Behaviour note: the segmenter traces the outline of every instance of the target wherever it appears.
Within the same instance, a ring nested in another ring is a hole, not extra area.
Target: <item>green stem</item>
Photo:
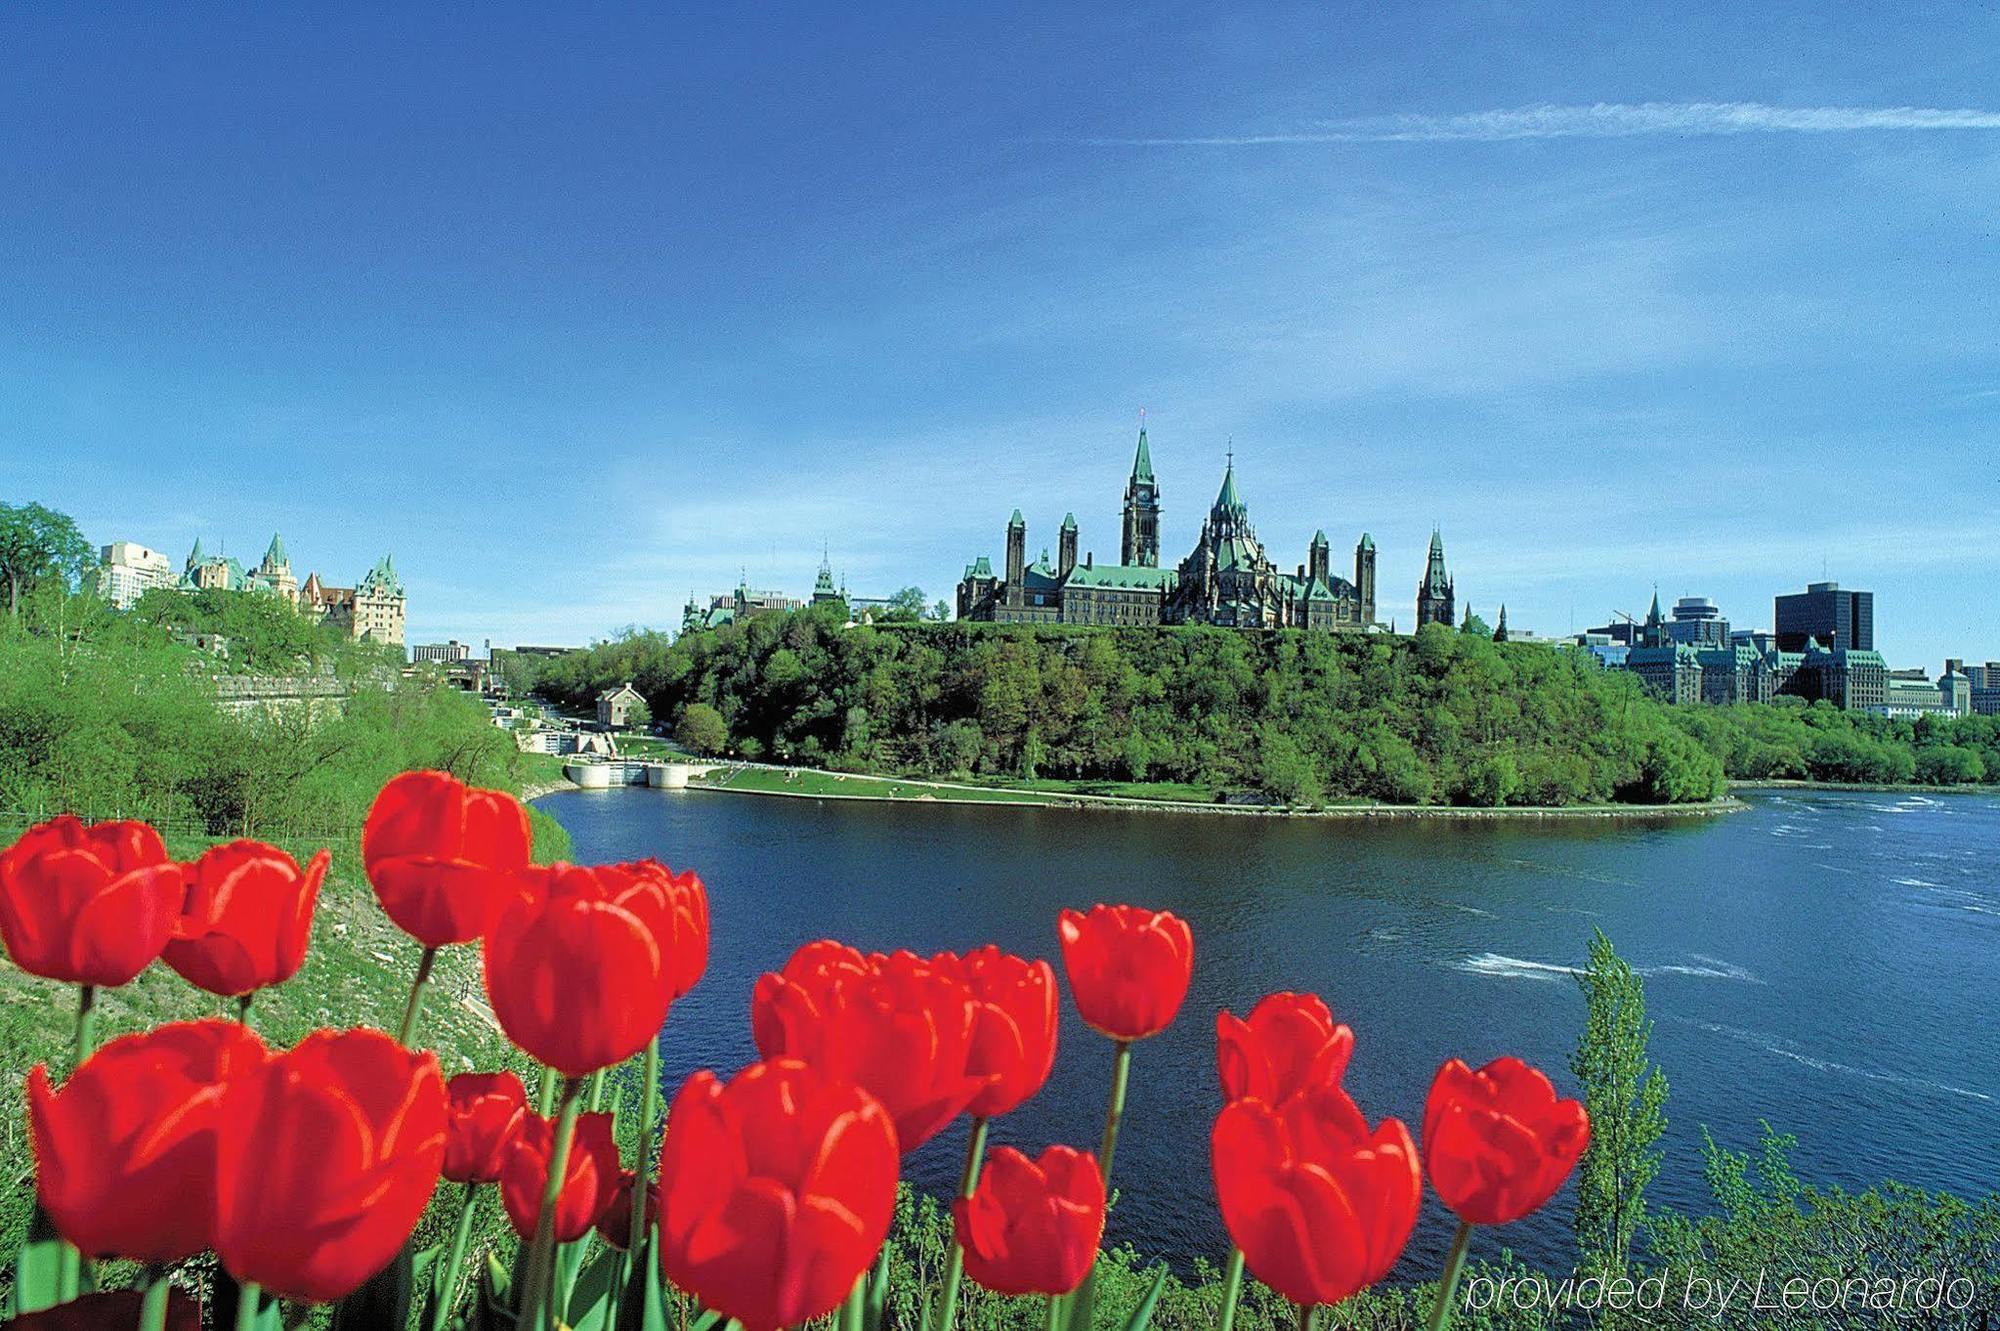
[[[1216,1331],[1232,1331],[1241,1294],[1246,1256],[1240,1248],[1232,1245],[1226,1269],[1223,1300]]]
[[[1298,1323],[1299,1331],[1315,1331],[1318,1325],[1320,1312],[1324,1304],[1302,1304],[1298,1305]]]
[[[78,1005],[74,1024],[72,1074],[94,1053],[96,986],[85,984],[79,987]],[[64,1241],[59,1250],[57,1280],[59,1302],[70,1302],[78,1296],[82,1282],[82,1254],[72,1245]]]
[[[658,1108],[658,1089],[660,1065],[659,1038],[658,1033],[648,1044],[643,1054],[641,1100],[635,1149],[633,1194],[626,1255],[619,1281],[619,1299],[613,1303],[614,1307],[622,1306],[624,1288],[640,1268],[651,1235],[646,1215],[652,1170],[651,1149],[652,1127]]]
[[[1103,1133],[1098,1156],[1101,1176],[1109,1198],[1112,1165],[1124,1112],[1132,1050],[1131,1041],[1117,1041]],[[1065,1315],[1070,1326],[1078,1331],[1091,1331],[1094,1321],[1095,1277],[1096,1262],[1071,1296]]]
[[[588,1085],[588,1093],[587,1112],[596,1113],[602,1109],[602,1097],[607,1069],[600,1069],[591,1075]]]
[[[963,1270],[964,1253],[954,1234],[948,1255],[935,1331],[952,1331]],[[983,1159],[988,1130],[988,1120],[984,1117],[973,1117],[958,1196],[969,1199],[976,1189]]]
[[[1473,1226],[1461,1220],[1448,1255],[1436,1298],[1427,1326],[1429,1331],[1443,1331],[1449,1324],[1450,1310],[1467,1256]]]
[[[139,1331],[165,1331],[171,1295],[171,1284],[168,1272],[163,1266],[150,1269],[140,1312]]]
[[[239,1024],[249,1028],[251,1011],[254,995],[254,991],[239,996],[237,1000],[238,1018]]]
[[[477,1196],[475,1184],[467,1183],[460,1217],[451,1242],[445,1266],[432,1291],[431,1313],[427,1323],[431,1331],[441,1331],[456,1304],[459,1279],[475,1211]]]
[[[85,984],[79,988],[79,1000],[74,1029],[72,1070],[80,1066],[94,1050],[95,1006],[96,986]]]
[[[537,1113],[544,1118],[548,1117],[554,1112],[557,1078],[553,1069],[545,1066],[541,1070],[537,1094]]]
[[[532,1246],[517,1313],[523,1331],[536,1331],[554,1325],[553,1310],[548,1306],[553,1290],[552,1268],[555,1256],[554,1226],[562,1184],[565,1179],[576,1123],[581,1110],[583,1082],[579,1080],[566,1080],[563,1090],[561,1115],[557,1123]]]
[[[407,1001],[400,1029],[399,1040],[405,1047],[410,1047],[415,1033],[418,1016],[421,1008],[423,993],[432,973],[437,951],[436,947],[425,947]]]
[[[238,1300],[234,1321],[235,1331],[255,1331],[262,1297],[260,1285],[252,1280],[240,1283],[238,1290]]]
[[[839,1331],[863,1331],[864,1311],[864,1288],[867,1278],[865,1271],[855,1282],[838,1310],[836,1325]]]
[[[1124,1111],[1132,1048],[1130,1041],[1118,1041],[1116,1047],[1111,1087],[1099,1156],[1100,1172],[1108,1191],[1111,1177],[1113,1160]]]
[[[1055,1331],[1062,1326],[1062,1302],[1068,1296],[1060,1295],[1050,1295],[1047,1300],[1047,1306],[1043,1323],[1044,1331]]]

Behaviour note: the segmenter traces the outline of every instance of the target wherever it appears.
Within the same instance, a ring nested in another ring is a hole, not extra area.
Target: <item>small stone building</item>
[[[632,723],[631,718],[635,704],[643,706],[643,696],[628,682],[615,688],[602,691],[596,699],[597,724],[608,729],[625,729]]]

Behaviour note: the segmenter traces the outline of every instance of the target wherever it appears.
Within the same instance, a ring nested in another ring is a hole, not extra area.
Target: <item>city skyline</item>
[[[1019,503],[1035,550],[1074,507],[1086,551],[1118,549],[1117,495],[1142,405],[1163,481],[1162,544],[1188,546],[1231,446],[1261,534],[1288,567],[1316,528],[1378,542],[1381,616],[1408,627],[1430,527],[1442,526],[1462,607],[1552,636],[1643,611],[1650,593],[1711,596],[1735,623],[1767,626],[1771,597],[1826,578],[1877,593],[1877,636],[1896,665],[2000,653],[1960,577],[2000,536],[1990,441],[2000,397],[1989,201],[2000,178],[1996,14],[1780,16],[1695,7],[1667,17],[1467,6],[1417,15],[1064,13],[637,17],[498,8],[475,29],[436,15],[250,16],[222,31],[16,11],[0,15],[0,170],[26,205],[1,214],[0,494],[71,511],[97,545],[131,539],[178,557],[197,535],[253,555],[274,528],[311,541],[318,567],[360,571],[391,550],[409,587],[411,641],[584,642],[631,623],[673,627],[689,588],[809,587],[825,540],[855,591],[918,585],[938,601]]]

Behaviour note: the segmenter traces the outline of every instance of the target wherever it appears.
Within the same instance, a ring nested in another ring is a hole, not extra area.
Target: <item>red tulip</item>
[[[973,1062],[978,1005],[955,965],[940,966],[906,951],[866,957],[838,944],[823,942],[802,947],[781,973],[763,975],[753,992],[752,1024],[760,1055],[802,1058],[827,1074],[862,1086],[891,1113],[903,1152],[911,1151],[936,1134],[994,1082],[998,1074],[974,1072]]]
[[[1351,1028],[1335,1022],[1327,1005],[1316,995],[1284,992],[1269,994],[1255,1005],[1246,1021],[1224,1010],[1217,1015],[1217,1066],[1225,1101],[1254,1097],[1275,1105],[1305,1087],[1339,1084],[1353,1052],[1354,1038]]]
[[[447,1134],[445,1093],[435,1054],[411,1051],[380,1031],[317,1031],[249,1076],[234,1078],[223,1097],[216,1166],[216,1251],[223,1266],[241,1281],[256,1281],[275,1294],[301,1303],[339,1300],[386,1266],[408,1239],[438,1183]]]
[[[144,822],[109,822],[87,827],[71,814],[32,827],[0,857],[0,939],[20,969],[46,978],[82,985],[114,986],[127,984],[159,956],[172,932],[184,895],[182,867],[169,858],[159,834]]]
[[[874,1259],[888,1232],[894,1207],[899,1160],[895,1129],[885,1109],[866,1092],[792,1058],[753,1064],[724,1084],[706,1070],[690,1076],[672,1104],[663,1148],[661,1220],[663,1268],[670,1281],[708,1306],[740,1321],[748,1331],[771,1331],[823,1315],[837,1306]]]
[[[629,1248],[633,1198],[632,1193],[638,1177],[633,1170],[625,1170],[620,1177],[615,1194],[596,1222],[597,1232],[610,1247],[623,1251]],[[657,1181],[652,1181],[647,1186],[645,1219],[649,1227],[658,1220],[660,1191]]]
[[[1192,978],[1193,938],[1186,922],[1169,912],[1099,904],[1084,914],[1068,909],[1060,914],[1058,928],[1064,962],[1077,1008],[1088,1025],[1115,1040],[1132,1041],[1156,1034],[1173,1022]]]
[[[1040,1091],[1047,1081],[1055,1058],[1058,1023],[1058,991],[1052,967],[1045,960],[1028,961],[989,944],[959,957],[944,952],[933,959],[933,965],[956,975],[970,990],[977,1005],[973,1046],[968,1062],[969,1073],[998,1078],[970,1102],[966,1111],[975,1117],[990,1118],[1009,1112]]]
[[[1423,1146],[1433,1185],[1446,1204],[1465,1223],[1481,1225],[1503,1225],[1536,1211],[1562,1187],[1590,1140],[1588,1115],[1576,1100],[1560,1099],[1546,1075],[1517,1058],[1502,1056],[1475,1072],[1457,1058],[1440,1067],[1428,1096],[1423,1124]]]
[[[330,861],[330,852],[321,849],[302,872],[293,857],[275,847],[246,839],[212,847],[186,869],[186,902],[162,957],[170,968],[201,989],[224,996],[237,996],[290,979],[298,971],[306,955],[317,896]]]
[[[490,1183],[499,1181],[508,1144],[527,1113],[526,1092],[517,1074],[505,1070],[493,1074],[459,1073],[446,1082],[447,1110],[447,1140],[442,1166],[443,1178],[462,1183]]]
[[[512,875],[529,864],[531,836],[526,812],[517,800],[503,792],[470,788],[445,772],[421,771],[401,773],[382,786],[366,820],[361,841],[364,867],[383,909],[399,927],[430,948],[482,938],[520,890]]]
[[[607,1113],[579,1114],[556,1205],[554,1233],[557,1242],[572,1242],[587,1233],[615,1196],[620,1175],[619,1155],[613,1134],[612,1116]],[[523,1118],[507,1148],[500,1181],[502,1202],[517,1233],[524,1239],[535,1237],[543,1196],[548,1179],[557,1121],[530,1113]]]
[[[988,1289],[1005,1294],[1066,1294],[1080,1284],[1097,1257],[1105,1217],[1106,1191],[1095,1156],[1064,1146],[1049,1146],[1036,1161],[1009,1146],[996,1149],[986,1162],[972,1197],[953,1200],[954,1227],[969,1276]]]
[[[495,1015],[509,1038],[536,1059],[574,1078],[623,1061],[657,1038],[672,1001],[704,966],[707,947],[706,904],[697,879],[691,895],[657,863],[587,867],[559,865],[524,872],[530,890],[496,922],[484,946],[486,990]]]
[[[260,1040],[238,1023],[210,1020],[171,1024],[109,1042],[83,1063],[60,1090],[52,1093],[45,1067],[37,1065],[28,1076],[27,1093],[38,1197],[60,1233],[85,1254],[155,1262],[175,1261],[212,1246],[213,1181],[225,1083],[254,1073],[267,1056]]]
[[[20,1314],[5,1324],[9,1331],[131,1331],[139,1326],[144,1291],[133,1289],[87,1295],[71,1302],[37,1312]],[[201,1331],[202,1313],[200,1300],[176,1288],[170,1292],[165,1326],[167,1331]]]
[[[1303,1304],[1332,1304],[1383,1278],[1393,1268],[1414,1226],[1421,1200],[1422,1180],[1416,1150],[1403,1123],[1385,1118],[1372,1132],[1346,1093],[1335,1085],[1302,1090],[1275,1109],[1255,1098],[1227,1104],[1215,1121],[1211,1141],[1214,1181],[1224,1223],[1252,1273],[1290,1300]]]

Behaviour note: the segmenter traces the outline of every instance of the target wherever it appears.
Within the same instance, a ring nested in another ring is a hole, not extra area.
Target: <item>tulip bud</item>
[[[184,893],[182,867],[170,859],[158,833],[142,821],[107,822],[88,827],[71,814],[32,827],[0,857],[0,939],[17,966],[32,974],[77,985],[116,986],[130,982],[162,953],[180,912]]]
[[[1069,909],[1059,914],[1058,929],[1064,963],[1078,1011],[1089,1026],[1116,1040],[1129,1042],[1155,1035],[1173,1022],[1187,991],[1192,974],[1193,942],[1188,923],[1171,913],[1128,906],[1099,904],[1085,914]]]
[[[187,891],[184,907],[162,956],[168,966],[197,987],[222,996],[239,996],[292,978],[305,959],[317,897],[331,857],[322,849],[302,872],[292,857],[276,847],[253,841],[241,840],[213,847],[187,868]]]
[[[529,865],[531,837],[526,811],[507,793],[468,787],[445,772],[419,771],[400,774],[383,785],[365,821],[362,839],[363,865],[383,909],[398,926],[429,949],[482,938],[522,889],[514,875]]]
[[[1498,1225],[1517,1220],[1540,1208],[1560,1189],[1589,1143],[1588,1114],[1578,1101],[1559,1098],[1546,1075],[1517,1058],[1503,1056],[1475,1072],[1459,1059],[1448,1060],[1437,1073],[1427,1100],[1423,1126],[1424,1153],[1434,1188],[1452,1211],[1467,1224]]]
[[[1036,1161],[1009,1147],[996,1148],[986,1163],[972,1197],[953,1200],[954,1231],[965,1256],[965,1270],[976,1282],[997,1293],[1063,1295],[1078,1287],[1097,1258],[1104,1222],[1107,1193],[1094,1156],[1059,1145],[1048,1147]]]

